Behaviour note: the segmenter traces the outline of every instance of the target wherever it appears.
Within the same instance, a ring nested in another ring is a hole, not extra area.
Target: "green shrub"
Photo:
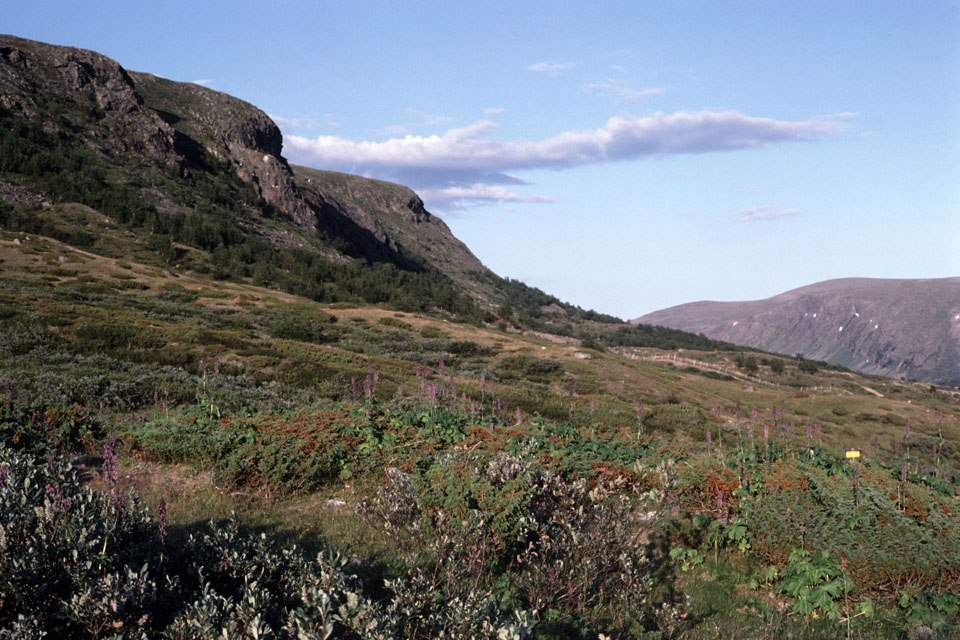
[[[654,406],[644,413],[642,421],[645,428],[667,434],[676,432],[678,430],[687,431],[691,433],[701,433],[706,426],[707,420],[705,412],[698,407],[678,402]]]

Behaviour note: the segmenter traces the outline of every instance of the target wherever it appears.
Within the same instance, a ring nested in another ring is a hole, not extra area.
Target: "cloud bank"
[[[621,101],[635,104],[639,104],[646,101],[650,98],[664,93],[664,89],[660,88],[655,88],[639,90],[635,89],[616,79],[605,79],[607,80],[586,84],[585,88],[604,96],[612,97]]]
[[[441,135],[396,137],[381,141],[357,141],[330,135],[309,138],[293,135],[286,136],[284,152],[291,161],[315,167],[368,175],[401,182],[419,190],[451,194],[454,188],[486,193],[487,197],[462,196],[463,200],[518,200],[519,194],[491,189],[492,185],[525,185],[526,181],[509,174],[520,171],[544,169],[563,170],[585,165],[634,160],[649,157],[756,149],[779,143],[809,141],[837,134],[845,128],[846,115],[818,116],[802,121],[786,121],[745,115],[735,111],[704,111],[661,114],[646,117],[616,116],[597,129],[567,131],[542,140],[499,141],[490,137],[498,125],[489,121],[481,121],[463,128],[450,129]],[[454,197],[448,196],[448,204],[457,202]]]
[[[768,221],[799,214],[800,210],[791,208],[785,209],[777,209],[768,205],[745,208],[737,211],[732,214],[744,222]]]
[[[575,63],[570,62],[566,63],[557,63],[540,62],[526,67],[527,70],[539,73],[543,73],[552,77],[555,77],[566,71],[572,70],[575,66]]]

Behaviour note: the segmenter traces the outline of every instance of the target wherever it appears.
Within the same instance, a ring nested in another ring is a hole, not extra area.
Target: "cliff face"
[[[174,149],[174,130],[154,113],[145,107],[130,75],[116,62],[95,52],[43,44],[10,36],[0,36],[0,106],[15,116],[46,117],[48,129],[63,138],[69,138],[105,154],[130,152],[141,153],[164,162]]]
[[[651,313],[633,321],[702,333],[712,338],[787,354],[800,353],[809,358],[841,364],[862,372],[960,386],[960,278],[925,280],[843,279],[824,282],[793,290],[766,300],[743,302],[695,302]]]
[[[317,223],[317,214],[303,199],[294,184],[291,169],[281,154],[282,138],[280,130],[266,114],[249,104],[231,96],[198,85],[171,81],[144,73],[131,73],[136,89],[144,98],[148,106],[168,122],[182,135],[201,144],[218,162],[223,170],[234,171],[243,180],[251,184],[259,196],[276,207],[295,224],[302,227],[314,227]]]
[[[262,212],[249,203],[244,227],[276,244],[313,249],[332,259],[391,263],[405,269],[436,268],[477,299],[492,300],[498,296],[485,277],[492,275],[442,221],[428,213],[415,193],[400,185],[289,165],[282,155],[283,137],[278,127],[264,112],[237,98],[195,84],[172,81],[146,73],[132,72],[99,53],[0,35],[0,116],[42,123],[43,130],[59,143],[94,151],[112,181],[134,186],[160,209],[188,217],[197,215],[214,184],[215,198],[227,197],[238,180],[274,209]],[[48,195],[0,172],[0,201],[47,203]],[[204,183],[206,192],[184,198],[182,191]]]

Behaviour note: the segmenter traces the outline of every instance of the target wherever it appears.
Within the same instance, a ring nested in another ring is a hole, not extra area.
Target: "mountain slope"
[[[851,278],[826,281],[792,290],[765,300],[741,302],[720,302],[704,301],[675,306],[637,318],[634,322],[654,324],[704,334],[711,338],[783,353],[800,353],[807,357],[843,365],[868,373],[960,386],[960,278],[916,280]]]
[[[581,309],[524,284],[492,273],[407,187],[361,177],[289,165],[281,153],[283,141],[280,130],[263,111],[237,98],[197,85],[126,70],[116,62],[98,53],[0,35],[0,228],[48,237],[82,250],[218,280],[245,281],[326,302],[368,302],[406,311],[440,312],[473,322],[483,322],[611,345],[728,348],[697,336],[630,326],[616,318]]]

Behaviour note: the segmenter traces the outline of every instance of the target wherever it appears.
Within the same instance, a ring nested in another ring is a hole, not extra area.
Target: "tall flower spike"
[[[161,543],[164,544],[167,533],[167,513],[166,504],[163,498],[161,498],[158,505],[158,526]]]

